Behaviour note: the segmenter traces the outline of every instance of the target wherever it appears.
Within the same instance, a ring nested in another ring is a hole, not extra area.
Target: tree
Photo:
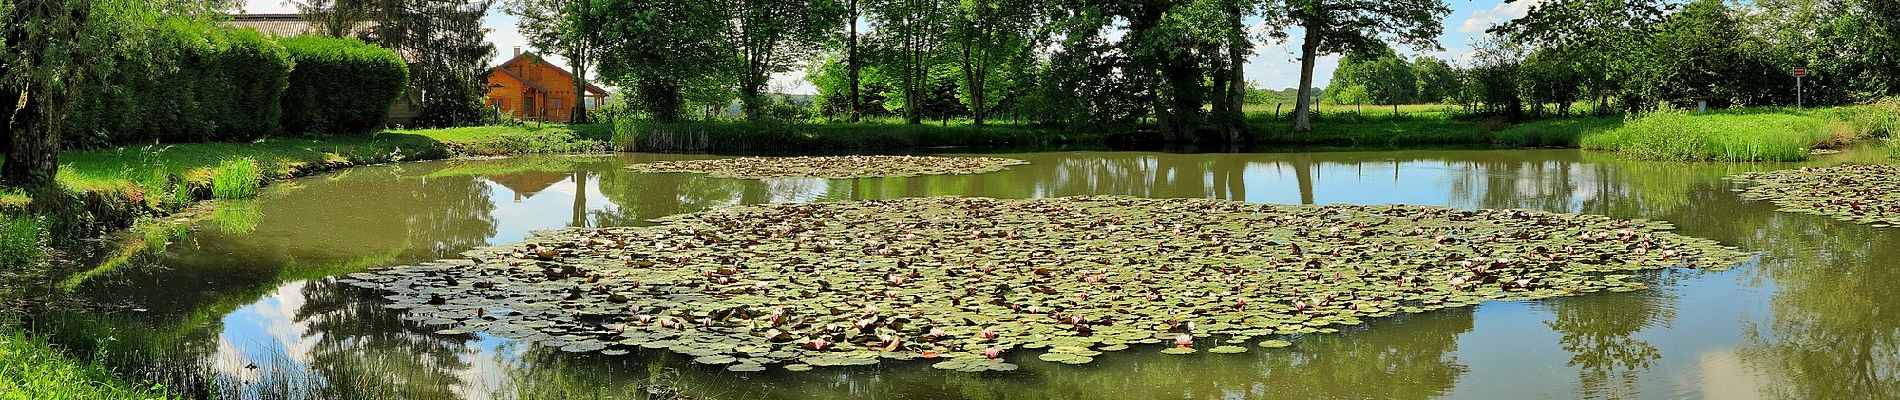
[[[1358,86],[1366,90],[1366,96],[1362,101],[1377,104],[1404,104],[1413,101],[1416,96],[1418,79],[1412,70],[1411,65],[1402,59],[1390,48],[1380,47],[1368,53],[1349,54],[1341,59],[1340,65],[1328,87],[1339,88]],[[1335,91],[1333,101],[1344,104],[1359,104],[1360,102],[1341,101],[1339,92]]]
[[[729,64],[727,43],[720,40],[726,29],[725,15],[713,4],[698,0],[598,0],[597,5],[586,10],[599,25],[604,42],[600,48],[600,67],[602,78],[632,89],[637,106],[656,122],[675,122],[681,120],[688,92],[704,92],[703,86],[722,81],[727,69],[715,67]]]
[[[1443,31],[1442,18],[1451,12],[1443,0],[1274,0],[1275,5],[1282,9],[1280,26],[1299,26],[1304,30],[1301,46],[1301,95],[1295,109],[1294,130],[1303,132],[1312,130],[1310,102],[1314,67],[1318,56],[1374,48],[1388,41],[1419,48],[1437,48],[1436,39]]]
[[[600,16],[589,12],[595,0],[508,0],[508,12],[519,17],[518,28],[533,47],[560,55],[568,60],[574,79],[573,91],[578,99],[583,99],[587,92],[590,67],[596,60],[600,45],[604,42],[596,23],[592,19]],[[573,103],[569,122],[578,124],[590,122],[585,100]]]
[[[1429,56],[1421,56],[1413,61],[1411,69],[1416,77],[1416,93],[1415,100],[1420,102],[1441,103],[1450,103],[1457,95],[1460,83],[1456,70],[1445,61]]]
[[[921,104],[925,103],[930,87],[929,73],[939,60],[938,51],[944,43],[949,23],[946,0],[867,0],[873,11],[872,22],[882,61],[893,66],[886,71],[900,80],[906,120],[910,124],[921,124],[923,116]]]
[[[89,86],[105,80],[105,75],[127,63],[158,66],[169,64],[161,46],[148,46],[165,18],[198,18],[233,5],[229,3],[185,0],[0,0],[0,64],[0,100],[7,117],[0,125],[0,138],[5,138],[5,160],[0,162],[0,186],[50,185],[57,173],[62,131],[80,95]]]
[[[762,96],[773,74],[790,71],[796,63],[818,50],[845,12],[841,4],[833,0],[720,0],[715,3],[727,24],[722,36],[727,44],[720,47],[731,50],[738,83],[737,91],[748,119],[759,119],[768,100]]]
[[[1676,6],[1670,0],[1557,0],[1540,2],[1530,7],[1526,15],[1490,29],[1490,33],[1502,36],[1513,45],[1530,49],[1555,49],[1571,55],[1579,70],[1590,74],[1585,80],[1599,87],[1589,90],[1601,97],[1600,103],[1608,103],[1608,97],[1620,97],[1623,106],[1634,110],[1648,102],[1642,89],[1627,83],[1646,80],[1647,62],[1654,59],[1647,44],[1658,25]]]
[[[953,8],[952,45],[962,77],[961,89],[965,92],[967,106],[974,125],[983,126],[990,109],[994,105],[989,84],[997,69],[1027,53],[1032,46],[1033,35],[1040,24],[1040,10],[1043,5],[1034,0],[962,0]]]
[[[406,57],[410,63],[411,89],[422,100],[422,108],[415,122],[423,126],[460,126],[481,121],[486,65],[494,53],[493,46],[486,42],[487,29],[480,26],[494,0],[388,0],[375,3],[370,13],[373,24],[360,35],[364,40],[396,51]]]

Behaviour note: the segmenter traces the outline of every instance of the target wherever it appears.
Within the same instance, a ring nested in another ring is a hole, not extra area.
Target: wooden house
[[[521,53],[517,47],[514,57],[489,71],[487,78],[486,104],[523,120],[567,122],[577,101],[589,110],[599,110],[609,93],[596,85],[588,84],[583,93],[575,94],[575,78],[572,73],[532,53]]]

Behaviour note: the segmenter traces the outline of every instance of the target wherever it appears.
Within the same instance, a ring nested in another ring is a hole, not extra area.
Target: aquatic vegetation
[[[1849,164],[1843,165],[1760,172],[1734,175],[1730,179],[1752,185],[1742,190],[1741,196],[1746,199],[1769,201],[1779,206],[1781,211],[1829,216],[1844,221],[1870,224],[1879,227],[1900,225],[1900,166],[1881,164]]]
[[[248,198],[256,195],[264,178],[261,173],[257,161],[250,158],[240,158],[222,161],[212,173],[212,186],[214,197],[221,199],[239,199]]]
[[[828,156],[824,157],[748,157],[704,160],[662,161],[630,165],[628,169],[639,172],[658,173],[702,173],[724,178],[756,179],[786,177],[800,177],[837,179],[871,177],[901,177],[905,176],[978,174],[1003,170],[1013,165],[1028,164],[1023,160],[987,157],[887,156]]]
[[[349,275],[341,280],[381,294],[426,329],[449,336],[481,332],[579,353],[661,348],[740,372],[779,364],[791,371],[925,358],[938,368],[973,372],[1014,370],[1006,355],[1020,349],[1040,352],[1040,360],[1085,364],[1101,353],[1141,344],[1167,345],[1167,354],[1195,353],[1197,344],[1241,345],[1269,337],[1329,333],[1373,318],[1509,299],[1529,299],[1644,288],[1629,273],[1666,267],[1725,268],[1742,256],[1711,241],[1667,233],[1667,223],[1514,210],[1469,211],[1435,207],[1262,205],[1218,200],[1085,197],[1030,200],[942,197],[859,202],[737,207],[658,219],[656,226],[544,232],[521,243],[474,250],[459,258]],[[1269,349],[1292,344],[1276,338],[1258,344]]]

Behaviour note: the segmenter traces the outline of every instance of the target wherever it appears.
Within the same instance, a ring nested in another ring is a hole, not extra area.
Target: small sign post
[[[1797,108],[1804,108],[1804,96],[1802,82],[1808,71],[1805,67],[1795,67],[1793,70],[1793,74],[1797,81]]]

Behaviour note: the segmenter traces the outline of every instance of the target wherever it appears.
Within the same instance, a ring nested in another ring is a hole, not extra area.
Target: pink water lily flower
[[[1178,336],[1175,341],[1178,347],[1185,348],[1192,347],[1193,343],[1193,339],[1191,335],[1185,333]]]

